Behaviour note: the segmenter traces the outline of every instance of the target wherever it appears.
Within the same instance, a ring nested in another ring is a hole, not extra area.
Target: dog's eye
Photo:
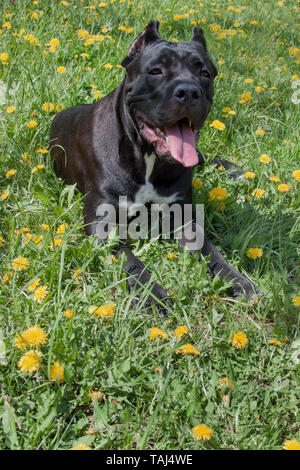
[[[210,73],[208,71],[204,70],[203,69],[200,73],[201,76],[204,77],[208,78],[210,77]]]
[[[153,75],[157,75],[162,74],[162,73],[161,69],[157,68],[153,68],[155,69],[150,70],[149,74]]]

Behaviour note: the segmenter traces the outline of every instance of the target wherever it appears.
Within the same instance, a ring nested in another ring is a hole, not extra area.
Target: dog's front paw
[[[246,178],[245,177],[244,173],[240,172],[242,171],[235,170],[234,171],[230,171],[228,174],[229,177],[235,180],[242,179]]]
[[[246,298],[249,302],[257,303],[259,300],[263,295],[263,293],[254,282],[251,282],[247,280],[241,280],[235,284],[232,288],[232,294],[234,298],[242,297]]]
[[[132,302],[133,307],[134,306],[140,305],[144,311],[145,308],[148,314],[153,314],[153,307],[158,310],[160,317],[166,317],[169,312],[171,307],[171,303],[166,290],[156,283],[151,286],[147,285],[143,288],[137,290],[136,286],[131,289],[134,291],[134,298]]]

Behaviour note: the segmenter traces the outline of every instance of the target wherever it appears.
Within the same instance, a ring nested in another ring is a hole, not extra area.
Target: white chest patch
[[[139,206],[144,205],[150,202],[158,204],[162,204],[165,203],[169,204],[179,200],[177,192],[169,196],[163,196],[159,195],[153,185],[149,180],[152,173],[157,156],[154,153],[149,156],[144,156],[146,167],[145,180],[145,184],[141,186],[135,195],[134,203],[129,203],[129,216],[137,210]]]

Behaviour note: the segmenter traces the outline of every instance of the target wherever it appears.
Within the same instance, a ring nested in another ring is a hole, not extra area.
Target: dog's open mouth
[[[198,131],[194,130],[191,121],[185,118],[178,121],[169,127],[161,128],[152,127],[142,119],[138,119],[138,122],[140,130],[140,135],[149,143],[153,144],[158,153],[163,155],[169,153],[173,156],[172,157],[186,167],[195,166],[199,161],[196,149],[196,145],[198,138]]]

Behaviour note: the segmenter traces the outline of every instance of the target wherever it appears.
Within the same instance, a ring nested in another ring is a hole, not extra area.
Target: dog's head
[[[126,102],[131,114],[136,122],[141,136],[148,142],[153,145],[157,154],[170,160],[176,160],[186,167],[193,166],[198,163],[198,159],[195,147],[199,137],[199,132],[211,108],[213,97],[213,83],[217,70],[209,57],[202,29],[197,27],[193,28],[193,36],[191,42],[170,42],[161,38],[158,32],[159,22],[151,21],[146,28],[135,40],[122,64],[126,69]]]

